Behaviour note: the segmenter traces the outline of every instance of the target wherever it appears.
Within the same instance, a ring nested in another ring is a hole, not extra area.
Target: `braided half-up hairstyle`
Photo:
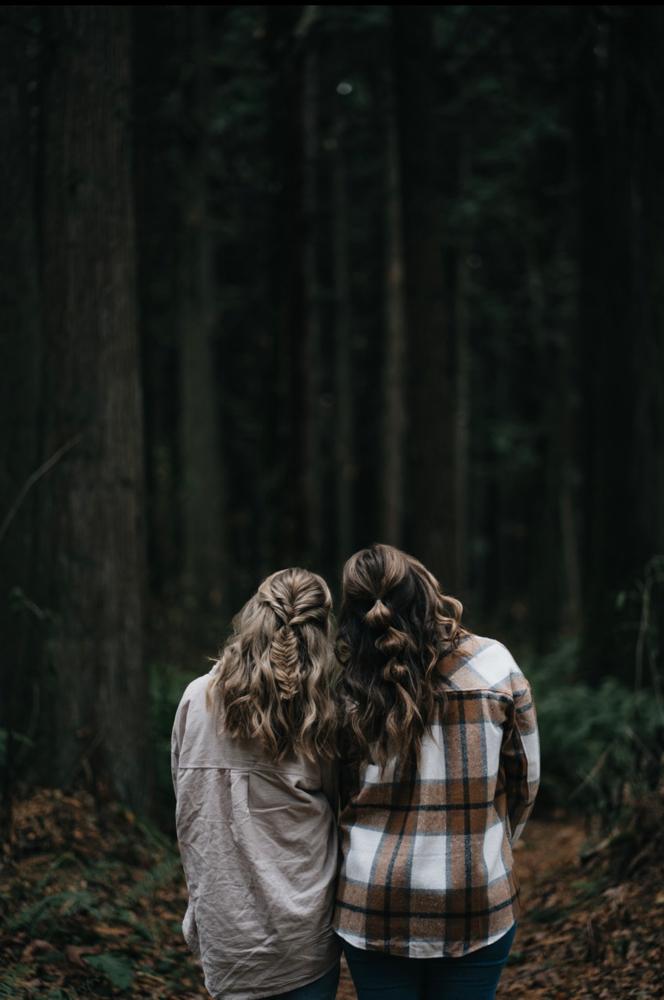
[[[292,568],[274,573],[262,582],[258,590],[233,620],[231,636],[222,653],[207,690],[207,709],[217,712],[222,729],[232,737],[258,739],[270,760],[279,761],[289,754],[301,754],[311,760],[332,759],[336,752],[337,704],[332,691],[335,667],[331,630],[332,599],[328,586],[322,578],[304,569]]]
[[[444,710],[443,660],[467,633],[460,625],[462,606],[455,598],[443,596],[437,580],[419,561],[390,545],[376,544],[353,555],[345,565],[343,573],[343,599],[336,645],[338,659],[342,666],[341,687],[344,705],[344,742],[350,743],[351,753],[364,763],[374,759],[383,768],[391,755],[396,755],[402,764],[413,760],[419,763],[423,736],[429,730],[437,710]]]

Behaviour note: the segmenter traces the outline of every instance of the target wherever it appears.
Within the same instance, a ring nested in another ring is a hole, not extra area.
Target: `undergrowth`
[[[572,809],[600,818],[603,826],[608,827],[659,787],[662,780],[662,762],[664,750],[664,716],[651,690],[635,691],[614,678],[607,678],[597,689],[578,678],[578,642],[573,640],[561,645],[547,656],[524,662],[524,669],[532,685],[538,715],[542,760],[542,778],[540,801],[542,805]]]

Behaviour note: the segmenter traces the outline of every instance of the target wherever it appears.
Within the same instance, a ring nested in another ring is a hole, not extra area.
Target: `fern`
[[[122,990],[130,990],[133,983],[134,966],[127,958],[121,955],[107,953],[98,955],[86,955],[86,962],[94,968],[106,975],[113,985]]]
[[[168,884],[181,874],[181,862],[179,856],[175,855],[151,869],[141,881],[125,895],[123,902],[127,904],[133,903],[140,899],[153,894],[158,887]]]
[[[4,974],[0,980],[0,1000],[16,1000],[21,995],[22,981],[32,975],[33,971],[32,967],[26,964],[18,964]]]
[[[139,922],[131,912],[125,908],[117,910],[117,919],[131,927],[134,932],[146,940],[151,943],[155,943],[155,935],[151,929]]]
[[[47,896],[38,902],[26,908],[5,924],[8,932],[24,929],[33,929],[40,923],[48,918],[55,920],[56,916],[69,917],[81,911],[85,911],[102,920],[102,915],[95,905],[95,897],[91,892],[87,891],[55,893]]]
[[[68,863],[84,868],[82,864],[74,855],[69,852],[65,852],[52,862],[48,869],[37,885],[34,891],[38,893],[42,891],[49,881],[54,872],[66,863]]]

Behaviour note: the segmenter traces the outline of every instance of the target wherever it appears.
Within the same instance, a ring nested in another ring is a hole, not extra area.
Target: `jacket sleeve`
[[[177,715],[176,718],[176,723],[173,728],[171,739],[171,771],[173,786],[176,798],[177,800],[177,782],[179,758],[179,742],[177,730]]]
[[[513,676],[514,713],[511,722],[511,728],[507,731],[502,747],[502,755],[507,797],[507,812],[510,826],[512,843],[517,841],[532,810],[540,781],[540,763],[539,740],[535,710],[530,686],[521,672]]]
[[[171,738],[171,773],[175,795],[177,800],[178,787],[177,789],[180,752],[184,735],[186,722],[188,703],[187,692],[185,692],[177,710],[173,726]]]

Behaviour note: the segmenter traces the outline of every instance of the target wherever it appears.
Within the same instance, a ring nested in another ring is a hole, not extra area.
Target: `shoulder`
[[[185,723],[188,717],[192,715],[206,710],[206,695],[208,686],[212,678],[213,671],[194,679],[186,688],[181,698],[176,715],[176,722]]]
[[[441,670],[447,686],[453,690],[489,690],[515,697],[520,689],[528,687],[527,681],[508,649],[500,642],[490,638],[474,635],[469,635],[462,640],[447,662],[447,657],[441,663]]]
[[[211,672],[194,679],[187,687],[184,692],[181,700],[181,704],[196,704],[199,702],[205,702],[206,692],[209,684],[212,678]]]

